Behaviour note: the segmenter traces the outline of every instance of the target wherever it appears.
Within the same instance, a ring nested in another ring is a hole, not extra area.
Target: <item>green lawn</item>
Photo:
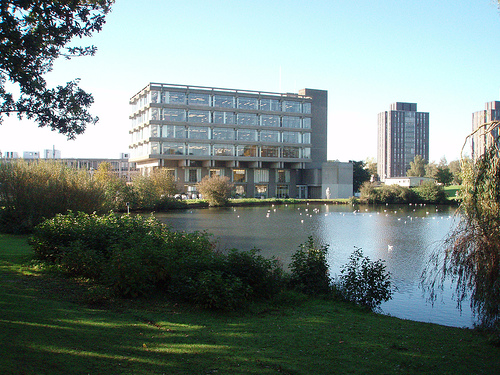
[[[485,335],[476,331],[412,322],[366,312],[346,304],[332,301],[312,300],[286,307],[274,305],[260,306],[239,314],[216,314],[179,306],[160,297],[136,300],[112,301],[102,305],[89,305],[84,283],[60,278],[39,270],[32,264],[27,266],[32,253],[24,237],[0,236],[0,373],[5,374],[347,374],[495,374],[500,370],[500,348],[491,344]]]

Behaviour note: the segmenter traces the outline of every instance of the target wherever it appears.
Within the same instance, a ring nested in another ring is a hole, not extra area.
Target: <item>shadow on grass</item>
[[[86,305],[84,296],[85,286],[74,281],[43,274],[24,275],[11,263],[3,262],[0,268],[0,372],[22,374],[268,374],[328,374],[343,373],[366,374],[402,374],[438,373],[447,374],[494,373],[500,368],[500,349],[487,344],[485,339],[474,331],[406,321],[374,314],[338,302],[315,300],[296,307],[264,309],[260,311],[226,315],[205,312],[177,306],[161,297],[128,301],[112,301],[101,307]]]

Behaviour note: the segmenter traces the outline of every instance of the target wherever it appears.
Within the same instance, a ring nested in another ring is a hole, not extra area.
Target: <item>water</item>
[[[430,206],[359,206],[356,211],[350,205],[312,205],[277,205],[273,207],[254,207],[197,209],[157,214],[158,218],[176,230],[195,231],[205,230],[215,236],[221,249],[234,248],[244,250],[259,248],[265,257],[277,256],[286,266],[290,262],[292,253],[311,236],[319,243],[329,245],[328,260],[333,277],[338,274],[355,247],[362,248],[365,255],[373,259],[384,259],[397,289],[392,300],[381,305],[383,313],[401,318],[459,327],[472,327],[474,318],[466,302],[461,313],[457,308],[450,289],[446,287],[443,295],[432,305],[426,298],[419,287],[420,276],[430,253],[439,245],[456,222],[453,216],[454,208]]]

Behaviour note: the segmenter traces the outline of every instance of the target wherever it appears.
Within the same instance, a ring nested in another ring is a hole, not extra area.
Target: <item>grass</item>
[[[170,302],[161,296],[153,296],[147,299],[108,301],[99,305],[91,304],[84,281],[64,279],[30,262],[32,254],[25,237],[0,236],[0,373],[35,374],[333,374],[435,374],[494,374],[500,367],[500,348],[490,343],[486,335],[478,331],[415,322],[374,314],[340,302],[319,300],[302,300],[290,295],[288,303],[261,305],[243,313],[219,314],[202,311]]]

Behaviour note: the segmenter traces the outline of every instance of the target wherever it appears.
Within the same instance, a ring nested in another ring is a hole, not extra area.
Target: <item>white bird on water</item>
[[[388,251],[392,251],[393,249],[393,245],[388,245]]]

